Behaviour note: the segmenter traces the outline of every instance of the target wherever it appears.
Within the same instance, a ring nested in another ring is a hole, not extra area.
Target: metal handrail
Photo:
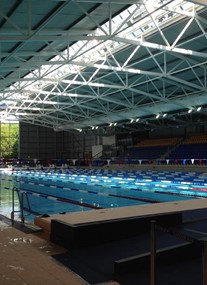
[[[13,224],[14,220],[14,214],[18,212],[21,212],[19,211],[15,211],[14,208],[14,192],[18,190],[16,187],[13,187],[12,190],[12,206],[11,219]]]
[[[199,245],[201,247],[202,251],[202,257],[203,277],[203,285],[207,285],[207,239],[205,238],[200,240],[196,238],[187,235],[182,232],[177,231],[171,228],[166,227],[159,224],[154,220],[151,220],[150,227],[150,285],[156,285],[156,261],[157,257],[156,246],[156,231],[159,230],[159,231],[173,235],[180,239],[190,243],[194,243]]]
[[[14,187],[13,186],[12,193],[12,209],[11,216],[12,224],[14,221],[14,214],[17,213],[21,213],[21,221],[24,225],[25,219],[24,209],[25,201],[25,197],[26,199],[27,204],[28,208],[27,209],[30,215],[31,211],[32,213],[29,198],[27,192],[23,191],[20,191],[18,188]],[[20,208],[20,210],[15,210],[14,207],[14,192],[16,191],[18,196]]]

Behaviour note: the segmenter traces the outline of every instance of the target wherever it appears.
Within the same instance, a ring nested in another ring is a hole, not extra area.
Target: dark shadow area
[[[137,284],[142,285],[146,285],[150,284],[150,263],[149,261],[146,267],[135,266],[131,271],[122,271],[117,274],[114,269],[115,261],[148,253],[150,252],[150,233],[148,232],[136,236],[115,241],[103,243],[99,245],[70,249],[66,253],[52,256],[56,261],[62,264],[80,276],[90,284],[96,284],[115,280],[123,285],[133,285]],[[197,252],[181,257],[169,255],[166,262],[162,258],[157,260],[157,266],[156,277],[157,285],[202,285],[202,251],[200,246]],[[201,216],[197,211],[196,218],[200,218],[200,220],[186,223],[175,228],[176,230],[195,239],[201,239],[207,236],[207,220],[203,217],[204,211],[201,211]],[[168,247],[179,246],[187,243],[185,241],[168,233],[157,231],[156,234],[156,247],[157,251]],[[193,213],[190,213],[190,218],[193,218]]]
[[[202,258],[194,258],[196,259],[182,261],[172,264],[163,265],[161,266],[157,265],[156,280],[156,284],[159,285],[203,285],[202,274]],[[118,282],[122,285],[150,285],[150,275],[149,270],[142,270],[142,272],[138,268],[136,272],[121,274],[118,279]]]
[[[127,284],[131,285],[136,284],[142,285],[149,284],[149,276],[150,274],[149,269],[138,268],[128,273],[119,274],[119,276],[115,276],[114,269],[114,261],[132,256],[138,255],[150,251],[150,239],[149,234],[144,234],[140,236],[109,243],[97,246],[93,246],[70,250],[63,254],[53,256],[54,259],[69,268],[89,283],[94,284],[105,282],[116,279],[118,281],[122,284]],[[166,278],[163,277],[163,272],[170,278],[173,269],[182,278],[186,278],[190,280],[190,282],[194,279],[198,281],[202,272],[201,265],[201,259],[198,258],[194,260],[188,261],[191,267],[190,273],[186,261],[182,261],[179,263],[166,265],[162,263],[158,268],[157,276],[160,280],[158,284],[166,285]],[[169,236],[168,234],[158,233],[157,236],[157,249],[174,245],[182,244],[182,241],[173,236]],[[168,284],[191,284],[198,285],[202,283],[193,283],[167,283]],[[193,279],[189,275],[193,274]],[[195,277],[195,272],[198,277]]]

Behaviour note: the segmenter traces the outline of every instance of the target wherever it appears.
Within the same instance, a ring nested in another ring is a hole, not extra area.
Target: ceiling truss
[[[0,8],[0,80],[1,116],[2,121],[13,116],[23,122],[52,128],[57,131],[66,130],[75,130],[87,132],[95,126],[104,133],[108,130],[126,131],[152,129],[164,126],[171,127],[206,121],[207,91],[207,7],[202,1],[160,0],[126,1],[117,0],[99,2],[91,0],[57,1],[50,1],[46,4],[39,0],[13,1],[12,5],[5,0]],[[41,7],[42,13],[35,12]],[[199,113],[198,107],[202,108]]]

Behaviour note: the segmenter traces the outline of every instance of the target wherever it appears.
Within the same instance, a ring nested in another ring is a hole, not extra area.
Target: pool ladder
[[[26,214],[24,214],[25,205],[27,205],[27,210],[29,214],[32,212],[31,210],[29,198],[27,192],[23,191],[20,191],[18,188],[14,187],[13,186],[12,193],[12,209],[11,216],[12,224],[14,221],[14,214],[17,213],[21,213],[21,221],[24,225],[25,219]],[[17,192],[18,198],[19,200],[20,210],[15,210],[14,199],[14,193]]]

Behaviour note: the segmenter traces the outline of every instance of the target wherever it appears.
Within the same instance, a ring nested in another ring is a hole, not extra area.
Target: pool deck
[[[48,217],[36,216],[34,223],[48,233],[50,233],[51,229],[51,220],[58,220],[62,222],[67,223],[74,225],[81,225],[85,223],[90,223],[108,221],[114,221],[126,219],[131,219],[137,217],[141,218],[148,217],[155,217],[158,215],[165,215],[194,210],[204,209],[207,208],[207,199],[195,199],[191,200],[150,204],[146,204],[137,206],[123,207],[118,208],[102,209],[80,212],[73,213],[59,214],[52,215]]]
[[[1,252],[0,259],[0,284],[5,285],[21,285],[25,284],[30,285],[69,285],[67,284],[76,285],[90,285],[84,280],[64,266],[55,261],[51,256],[55,254],[64,253],[65,249],[49,241],[43,233],[26,233],[20,229],[18,229],[1,220],[0,221],[0,248]],[[117,282],[112,281],[107,283],[107,285],[117,285]]]
[[[0,248],[1,252],[0,261],[0,284],[5,285],[10,285],[14,284],[19,285],[25,284],[30,285],[47,285],[45,284],[52,285],[90,285],[78,275],[53,259],[51,255],[65,253],[66,249],[50,241],[49,238],[48,232],[40,231],[27,233],[23,231],[24,227],[19,229],[7,223],[0,219]],[[56,215],[46,218],[37,217],[35,221],[44,222],[50,230],[50,223],[51,219],[60,219],[67,222],[72,222],[75,224],[117,219],[129,219],[135,216],[157,215],[161,213],[165,214],[202,209],[207,207],[207,199],[195,199],[197,200],[175,202],[161,203],[150,205],[146,205],[118,208],[114,209],[94,210],[83,212],[61,215]],[[100,283],[103,285],[117,285],[121,284],[113,280],[105,283]]]

